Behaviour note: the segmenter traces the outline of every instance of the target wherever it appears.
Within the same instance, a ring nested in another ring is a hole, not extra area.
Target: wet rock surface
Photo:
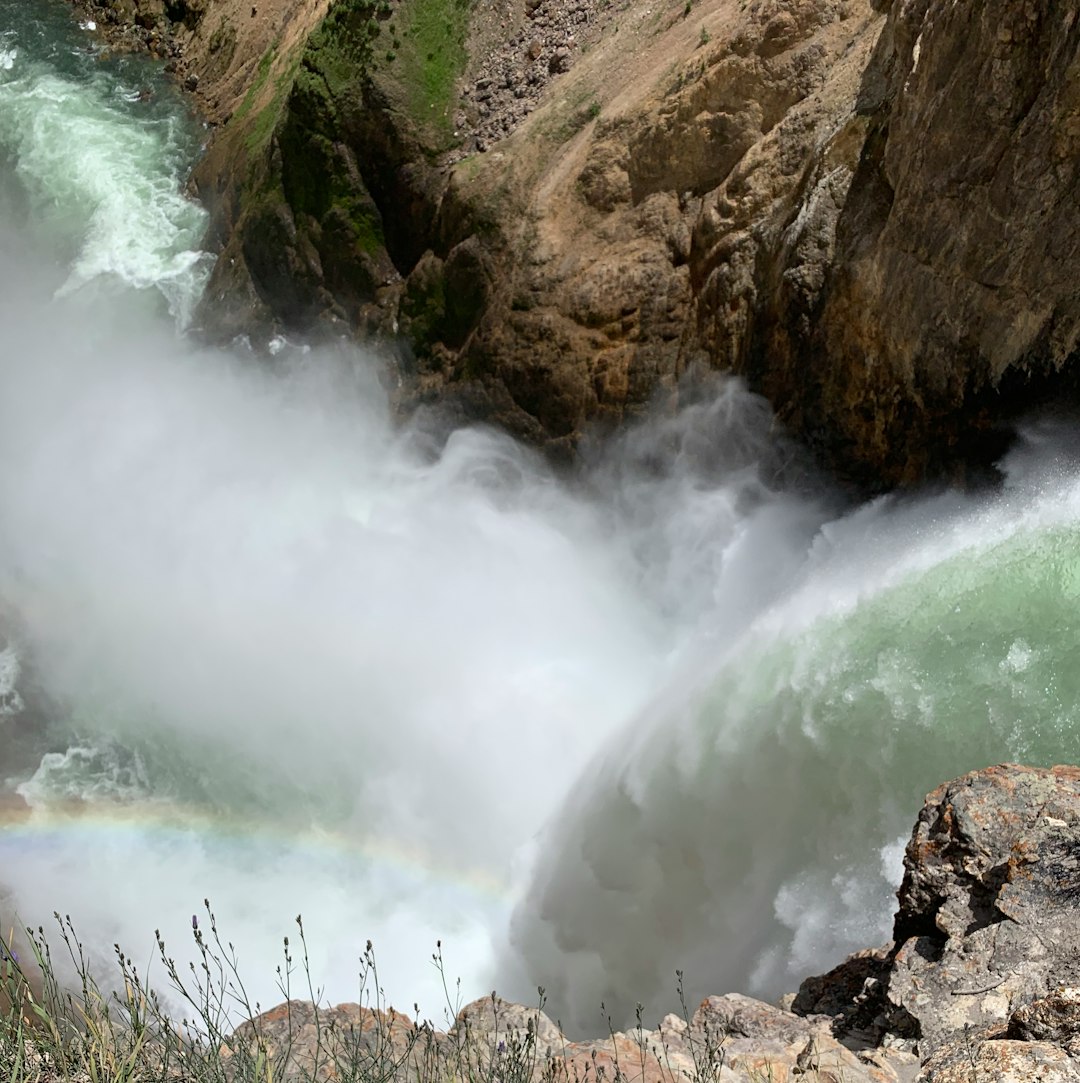
[[[114,49],[146,52],[167,62],[167,70],[175,74],[187,69],[181,44],[175,32],[176,25],[170,15],[175,14],[179,23],[205,0],[176,0],[169,6],[162,0],[76,0],[74,5],[84,18],[92,21]]]

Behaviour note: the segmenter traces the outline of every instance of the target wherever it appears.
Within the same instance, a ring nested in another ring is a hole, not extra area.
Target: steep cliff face
[[[852,465],[866,481],[911,482],[970,453],[983,457],[1001,445],[995,422],[1048,396],[1074,393],[1079,309],[1074,287],[1080,243],[1077,173],[1080,147],[1080,30],[1075,3],[1038,2],[934,3],[895,3],[863,79],[856,110],[868,128],[857,171],[834,228],[834,249],[822,287],[810,301],[806,326],[785,315],[794,291],[778,280],[747,368],[795,429],[814,436],[833,456]]]
[[[390,329],[395,305],[379,305],[384,290],[400,279],[399,268],[412,269],[428,246],[443,179],[432,163],[449,146],[453,87],[463,65],[467,7],[461,0],[344,0],[293,5],[270,3],[260,46],[239,42],[244,16],[211,1],[195,33],[199,89],[223,123],[195,177],[196,188],[213,211],[221,253],[202,314],[212,333],[267,332],[277,326],[308,331],[317,323],[329,323],[344,331]],[[242,95],[230,91],[235,67]]]
[[[456,404],[464,416],[496,421],[522,437],[569,454],[587,424],[620,419],[694,364],[735,370],[769,397],[788,426],[863,488],[881,488],[988,462],[1004,445],[1001,421],[1048,397],[1073,394],[1078,304],[1069,285],[1080,245],[1076,176],[1080,136],[1077,0],[991,0],[983,4],[896,0],[507,0],[471,7],[466,0],[189,0],[164,7],[217,132],[196,183],[214,213],[221,255],[203,314],[213,334],[330,327],[397,340],[404,400]]]
[[[587,420],[619,420],[661,385],[673,385],[690,364],[739,367],[752,335],[762,269],[784,244],[784,224],[796,212],[811,160],[820,152],[839,172],[853,173],[860,143],[848,133],[862,71],[881,22],[864,1],[779,2],[751,4],[717,2],[707,13],[673,3],[612,36],[576,63],[554,98],[468,177],[455,172],[454,193],[462,204],[503,201],[504,260],[508,263],[470,339],[442,370],[443,388],[473,373],[500,419],[527,434],[570,445]],[[574,133],[575,104],[596,101],[597,118],[582,122]],[[821,257],[814,245],[794,253],[791,262]]]

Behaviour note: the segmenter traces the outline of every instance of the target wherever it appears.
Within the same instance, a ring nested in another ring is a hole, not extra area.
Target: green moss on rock
[[[259,60],[247,91],[218,146],[218,170],[228,175],[237,216],[229,244],[247,268],[253,289],[268,309],[289,325],[303,327],[326,314],[357,326],[367,319],[365,311],[387,285],[408,277],[430,248],[440,249],[434,222],[448,179],[436,165],[439,155],[451,145],[456,83],[466,63],[465,41],[472,0],[335,0],[323,20],[289,56],[282,56],[277,40]],[[466,339],[488,286],[460,274],[465,286],[449,301],[441,270],[409,299],[402,328],[423,344],[440,342],[455,347]],[[229,49],[229,27],[219,27],[220,49]]]
[[[429,252],[419,262],[408,279],[400,307],[401,329],[411,342],[417,355],[422,358],[428,356],[431,346],[441,338],[441,331],[446,315],[446,287],[443,261]]]

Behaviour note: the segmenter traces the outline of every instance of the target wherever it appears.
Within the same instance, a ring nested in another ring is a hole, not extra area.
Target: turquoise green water
[[[3,0],[0,4],[0,161],[9,163],[0,188],[11,218],[21,218],[38,244],[52,253],[64,272],[58,286],[61,293],[83,292],[89,300],[130,290],[158,295],[181,325],[188,322],[209,270],[210,258],[198,249],[205,226],[205,212],[184,195],[178,184],[194,161],[202,132],[160,71],[140,57],[106,57],[90,32],[79,28],[66,4]]]
[[[775,996],[854,950],[888,940],[903,844],[925,793],[942,781],[978,767],[1009,761],[1043,765],[1080,760],[1080,525],[1076,482],[1058,474],[1001,497],[877,506],[824,528],[802,586],[756,620],[725,657],[691,667],[593,770],[552,837],[531,898],[518,913],[518,936],[530,961],[584,1020],[599,998],[625,1012],[647,996],[653,1011],[670,999],[672,970],[683,965],[692,994],[739,989]],[[558,958],[558,974],[543,959]]]

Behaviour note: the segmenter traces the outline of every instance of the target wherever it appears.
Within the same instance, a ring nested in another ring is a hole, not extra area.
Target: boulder
[[[896,946],[888,980],[888,1000],[919,1022],[921,1050],[925,1053],[966,1031],[992,1024],[1007,1025],[1012,1012],[1080,980],[1080,787],[1080,768],[1061,767],[1045,770],[1007,766],[979,771],[942,787],[929,796],[907,850],[894,931]],[[1058,1007],[1065,1010],[1069,1001],[1060,998]]]
[[[829,1011],[834,1035],[849,1044],[859,1041],[917,1052],[923,1063],[922,1080],[944,1083],[984,1079],[1077,1079],[1080,1068],[1080,865],[1080,769],[1066,765],[1047,769],[1002,765],[975,772],[942,786],[929,795],[907,847],[891,951],[853,958],[826,976],[806,981],[792,1005],[797,1012]]]

